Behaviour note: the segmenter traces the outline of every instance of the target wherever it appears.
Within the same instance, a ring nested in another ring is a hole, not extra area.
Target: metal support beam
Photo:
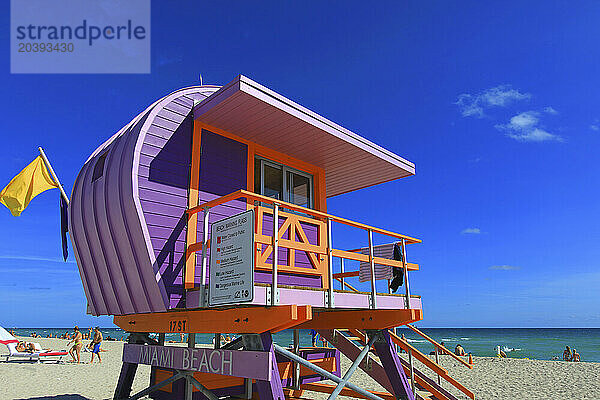
[[[190,372],[185,375],[186,380],[189,385],[193,385],[195,387],[205,396],[210,400],[218,400],[218,397],[208,389],[204,386],[197,380],[193,377],[193,374],[194,373]]]
[[[191,380],[190,382],[189,376],[187,373],[185,376],[186,380],[185,391],[185,399],[188,400],[192,400],[193,396],[193,384]],[[194,348],[195,346],[195,337],[196,337],[195,333],[189,333],[188,336],[188,347],[190,348]]]
[[[412,349],[410,348],[409,347],[408,353],[409,365],[410,371],[411,387],[414,394],[415,390],[415,385],[416,387],[415,381],[414,366],[412,353]]]
[[[275,351],[276,352],[290,359],[291,360],[299,363],[310,369],[326,379],[329,379],[339,384],[343,379],[334,375],[328,371],[324,369],[319,367],[312,363],[296,355],[282,347],[278,345],[274,344],[273,346]],[[368,391],[353,384],[349,382],[346,382],[345,386],[364,396],[369,399],[374,400],[383,400],[382,398],[373,394]]]
[[[162,387],[172,383],[177,380],[184,378],[186,373],[180,371],[171,377],[159,383],[149,387],[128,398],[127,400],[136,400],[141,398],[152,392],[156,391]]]
[[[273,213],[273,229],[272,246],[273,250],[272,255],[272,277],[271,300],[271,305],[278,305],[278,260],[279,238],[279,205],[275,203]]]
[[[330,309],[334,307],[334,298],[333,275],[333,258],[332,251],[333,253],[332,230],[332,222],[330,218],[327,218],[327,254],[328,266],[327,264],[328,272],[328,300],[327,305]]]
[[[370,271],[371,291],[371,297],[370,308],[375,309],[377,308],[376,299],[376,284],[374,256],[373,241],[373,233],[371,229],[368,230],[369,254]]]
[[[342,258],[340,258],[340,271],[342,275],[342,276],[340,279],[341,286],[341,290],[345,290],[345,279],[343,276],[344,271],[345,273],[344,259]]]
[[[200,288],[201,294],[200,307],[205,307],[208,302],[207,296],[206,283],[208,264],[208,259],[209,233],[208,235],[209,227],[209,209],[207,206],[203,211],[203,216],[202,257],[201,283]]]
[[[376,336],[372,336],[366,345],[355,360],[351,366],[347,371],[342,379],[334,390],[331,394],[328,399],[330,400],[334,400],[341,391],[347,385],[348,381],[359,366],[362,361],[368,353],[371,347],[377,338]]]
[[[404,277],[405,287],[405,304],[407,309],[410,309],[410,292],[408,272],[407,265],[407,257],[406,252],[405,239],[401,239],[402,251],[402,257]]]
[[[301,389],[300,388],[301,380],[300,372],[301,372],[300,368],[300,364],[296,362],[293,363],[294,368],[293,379],[293,388],[297,390]],[[299,339],[299,330],[294,328],[293,333],[293,346],[295,354],[299,355],[300,342]]]

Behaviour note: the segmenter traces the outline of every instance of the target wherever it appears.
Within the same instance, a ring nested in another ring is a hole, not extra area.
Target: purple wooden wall
[[[247,187],[247,145],[203,129],[201,136],[201,149],[199,191],[199,204],[203,203]],[[211,224],[227,217],[246,211],[246,203],[242,200],[237,200],[212,208],[209,215],[209,223]],[[201,255],[199,251],[196,261],[195,278],[196,284],[201,282]],[[204,214],[200,213],[197,233],[198,241],[202,240],[203,225],[202,220]]]
[[[193,122],[190,112],[195,100],[201,100],[211,94],[212,90],[191,93],[181,96],[164,105],[148,129],[141,148],[138,180],[140,205],[143,211],[155,259],[154,268],[165,288],[169,308],[184,307],[182,277],[185,262],[186,216],[191,159]]]

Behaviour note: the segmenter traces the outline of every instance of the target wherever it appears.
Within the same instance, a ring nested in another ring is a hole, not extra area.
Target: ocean
[[[581,356],[581,361],[600,362],[600,328],[419,328],[426,334],[438,342],[443,341],[448,349],[453,350],[456,345],[460,343],[467,352],[471,352],[475,356],[494,356],[496,346],[500,345],[510,358],[526,358],[542,360],[550,360],[554,357],[562,358],[562,353],[566,345],[576,349]],[[14,330],[18,336],[30,336],[33,331],[43,337],[50,335],[54,337],[72,330],[68,328],[18,328],[4,327],[8,330]],[[406,328],[398,328],[399,334],[403,333],[409,342],[418,349],[427,354],[433,350],[433,346],[424,339]],[[118,328],[101,328],[104,337],[125,340],[128,334]],[[289,330],[274,334],[274,340],[279,344],[285,346],[292,344],[292,331]],[[196,334],[197,343],[212,344],[213,334]],[[310,346],[310,338],[309,331],[303,329],[300,335],[301,345]],[[167,340],[180,341],[180,334],[167,334]],[[86,328],[81,327],[83,332],[87,332]]]

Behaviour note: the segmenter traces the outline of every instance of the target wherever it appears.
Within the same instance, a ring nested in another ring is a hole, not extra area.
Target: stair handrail
[[[470,369],[473,369],[473,365],[472,365],[467,362],[463,360],[458,356],[422,332],[420,330],[409,324],[406,324],[406,326],[419,335],[447,354],[451,356],[458,361]]]
[[[391,340],[408,353],[409,349],[414,357],[449,383],[473,400],[475,398],[474,393],[469,390],[449,375],[447,370],[432,360],[413,346],[399,337],[391,330],[389,330]],[[366,336],[363,332],[357,329],[348,329],[348,331],[364,343]]]
[[[473,399],[475,398],[474,393],[469,390],[449,375],[447,370],[432,360],[413,346],[403,340],[390,330],[390,337],[394,343],[407,352],[410,350],[415,358],[423,363],[427,367],[436,373],[449,383],[469,397],[469,398]]]

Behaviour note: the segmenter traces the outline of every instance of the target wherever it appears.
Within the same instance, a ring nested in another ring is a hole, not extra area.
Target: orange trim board
[[[312,318],[312,309],[310,305],[282,305],[270,307],[258,306],[230,308],[222,310],[212,309],[181,311],[172,311],[160,313],[135,314],[114,316],[114,323],[126,332],[187,333],[216,333],[220,332],[241,333],[260,333],[268,331],[276,331],[289,328],[308,321]]]
[[[340,328],[351,329],[387,329],[421,320],[423,316],[422,310],[418,309],[384,309],[344,310],[334,310],[325,310],[313,311],[312,319],[296,327],[296,329],[336,329]]]

